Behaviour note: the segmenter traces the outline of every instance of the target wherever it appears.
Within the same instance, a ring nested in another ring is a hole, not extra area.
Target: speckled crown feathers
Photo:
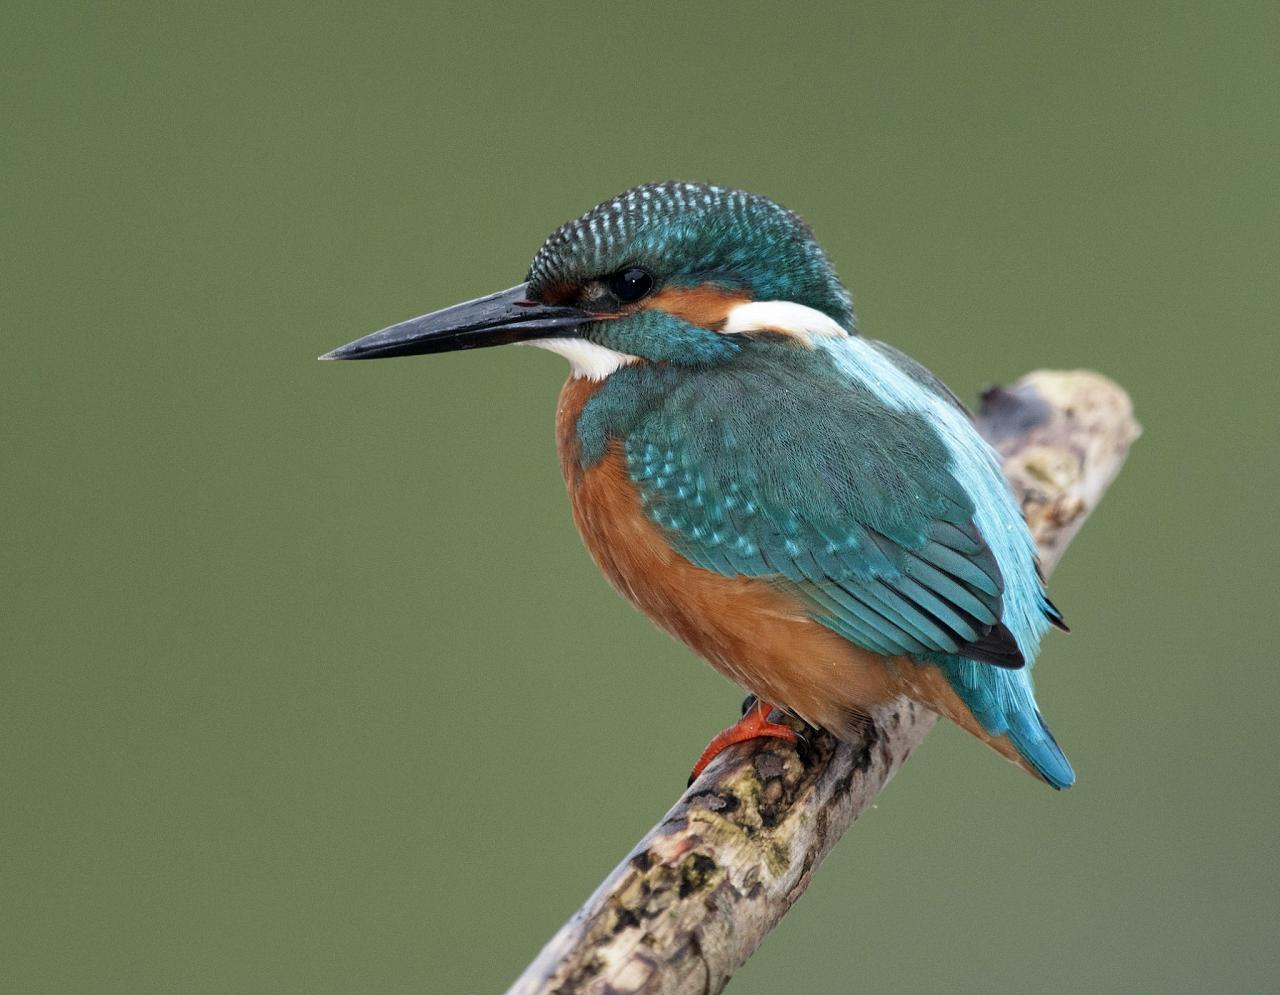
[[[645,266],[674,284],[708,281],[749,288],[756,299],[794,300],[821,309],[851,331],[854,322],[849,296],[807,224],[797,215],[764,196],[708,184],[678,181],[639,185],[597,205],[579,217],[560,226],[544,242],[533,259],[527,277],[532,293],[606,275],[628,265]]]

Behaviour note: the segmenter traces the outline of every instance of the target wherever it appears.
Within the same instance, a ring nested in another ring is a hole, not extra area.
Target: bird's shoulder
[[[929,520],[967,522],[973,511],[970,499],[949,468],[949,452],[936,424],[925,412],[890,406],[870,386],[833,362],[826,352],[781,345],[770,351],[756,349],[738,361],[664,384],[647,409],[639,413],[623,440],[631,474],[657,505],[696,499],[699,503],[689,510],[718,515],[733,495],[748,495],[754,508],[767,518],[799,519],[824,532],[852,523],[868,525],[901,542],[919,542]]]
[[[917,360],[887,343],[873,339],[864,339],[866,343],[882,355],[923,389],[947,401],[962,413],[967,419],[972,419],[972,414],[968,408],[960,399],[939,377]]]

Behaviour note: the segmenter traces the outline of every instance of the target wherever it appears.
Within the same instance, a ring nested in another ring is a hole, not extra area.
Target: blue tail
[[[993,736],[1006,735],[1020,756],[1051,786],[1060,790],[1075,784],[1075,773],[1038,710],[1028,668],[1013,670],[996,667],[989,664],[953,656],[937,658],[948,681],[985,731]]]
[[[1019,753],[1049,785],[1059,790],[1071,787],[1075,782],[1074,770],[1038,710],[1028,715],[1022,712],[1015,716],[1008,733],[1009,738]]]

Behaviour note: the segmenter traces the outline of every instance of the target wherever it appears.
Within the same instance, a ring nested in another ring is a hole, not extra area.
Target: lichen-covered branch
[[[512,986],[508,995],[603,995],[719,992],[808,886],[813,870],[858,816],[867,808],[936,721],[933,713],[903,698],[874,716],[862,741],[843,744],[824,732],[806,730],[807,745],[800,751],[778,740],[758,740],[726,750],[618,866]],[[1096,373],[1038,371],[1007,388],[994,388],[984,393],[977,424],[1003,457],[1004,471],[1021,500],[1047,574],[1114,479],[1139,431],[1126,392]]]

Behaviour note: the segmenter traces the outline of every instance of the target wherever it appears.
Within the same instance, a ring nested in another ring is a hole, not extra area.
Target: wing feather
[[[949,468],[949,455],[925,419],[890,410],[853,384],[837,398],[807,399],[800,383],[756,383],[741,369],[720,385],[712,374],[699,379],[700,393],[676,396],[633,427],[623,446],[628,468],[648,512],[678,551],[700,567],[724,574],[766,578],[790,589],[810,605],[815,619],[859,645],[879,654],[955,654],[1015,669],[1025,662],[1010,630],[1001,623],[1004,583],[996,559],[975,523],[973,502]]]

